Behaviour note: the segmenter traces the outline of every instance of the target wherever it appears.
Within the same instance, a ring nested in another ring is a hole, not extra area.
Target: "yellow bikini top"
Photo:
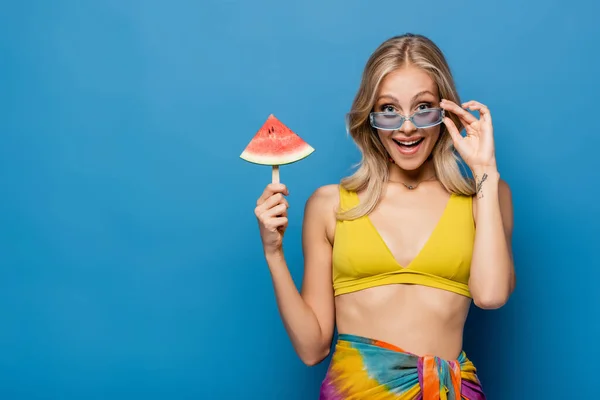
[[[441,217],[429,239],[414,260],[404,267],[398,263],[367,215],[351,221],[337,221],[336,226],[332,259],[334,292],[336,296],[372,287],[389,284],[417,284],[446,290],[471,297],[468,285],[475,233],[475,225],[472,210],[472,197],[452,194]],[[340,186],[340,205],[344,210],[359,204],[359,198],[355,192],[348,191]]]

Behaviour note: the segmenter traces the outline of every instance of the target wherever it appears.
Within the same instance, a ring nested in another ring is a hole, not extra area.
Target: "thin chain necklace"
[[[413,185],[407,184],[405,182],[393,181],[390,180],[389,182],[396,183],[400,183],[404,185],[407,189],[412,190],[416,189],[420,184],[420,183],[436,179],[436,176],[434,176],[427,179],[424,179],[420,181]]]
[[[389,182],[396,183],[400,183],[404,185],[407,189],[412,190],[416,189],[420,184],[420,183],[431,180],[435,180],[436,178],[436,176],[435,175],[430,178],[422,180],[418,182],[414,185],[407,184],[404,182],[394,181],[388,180]],[[389,155],[388,159],[391,163],[395,164],[395,163],[392,157],[390,156]]]

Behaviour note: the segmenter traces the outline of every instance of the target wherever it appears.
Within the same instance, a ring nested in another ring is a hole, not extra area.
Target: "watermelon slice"
[[[272,114],[270,114],[266,121],[247,146],[240,156],[244,160],[255,164],[275,166],[290,164],[305,158],[315,150],[295,133],[285,125]]]

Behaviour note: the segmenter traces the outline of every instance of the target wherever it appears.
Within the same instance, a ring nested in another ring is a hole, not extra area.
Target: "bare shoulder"
[[[339,202],[339,184],[329,184],[320,187],[315,190],[308,199],[306,203],[306,208],[314,212],[322,213],[328,213],[335,210]]]
[[[305,205],[305,213],[304,217],[307,225],[316,222],[325,229],[326,235],[331,241],[334,233],[336,218],[336,213],[340,198],[338,184],[329,184],[317,188],[309,197]]]

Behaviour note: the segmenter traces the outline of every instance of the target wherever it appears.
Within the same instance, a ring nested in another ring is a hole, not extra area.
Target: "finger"
[[[462,108],[455,103],[449,100],[443,99],[440,104],[444,109],[453,113],[458,116],[461,121],[465,126],[473,123],[477,121],[477,118],[463,108]]]
[[[267,199],[263,204],[265,206],[265,210],[273,207],[279,204],[284,204],[288,207],[288,201],[284,196],[282,193],[276,193]]]
[[[285,195],[289,195],[289,191],[286,186],[286,185],[279,183],[280,184],[272,183],[267,185],[265,189],[257,201],[257,205],[259,205],[263,203],[266,199],[277,193],[281,193]]]
[[[261,222],[264,227],[268,230],[273,230],[279,226],[280,226],[282,221],[283,220],[280,219],[285,218],[285,222],[287,222],[288,216],[285,212],[281,214],[268,217],[265,216]]]
[[[440,102],[440,106],[444,109],[449,111],[455,114],[460,118],[464,125],[472,124],[478,120],[470,113],[453,102],[449,100],[444,99]]]
[[[269,220],[268,224],[264,227],[269,231],[274,232],[278,230],[281,231],[285,229],[288,225],[288,218],[286,217],[277,217]]]
[[[461,135],[453,121],[448,117],[445,117],[443,121],[454,143],[454,144],[456,148],[459,142],[459,141],[463,139]]]
[[[289,207],[288,208],[287,202],[279,204],[278,204],[273,207],[266,210],[264,212],[265,217],[286,216],[287,216],[287,211]]]
[[[488,107],[476,101],[470,101],[463,104],[463,107],[468,108],[468,109],[477,111],[480,113],[481,117],[484,121],[491,122],[491,114]]]
[[[462,107],[467,107],[471,105],[477,105],[486,108],[488,107],[478,101],[472,100],[470,101],[464,102],[462,105]]]
[[[277,217],[287,215],[287,206],[284,204],[280,204],[263,212],[261,216],[261,217],[266,225],[267,220]]]
[[[280,204],[286,205],[286,208],[289,207],[289,203],[282,193],[275,193],[268,198],[263,202],[256,207],[255,210],[256,215],[259,216],[268,210]]]

